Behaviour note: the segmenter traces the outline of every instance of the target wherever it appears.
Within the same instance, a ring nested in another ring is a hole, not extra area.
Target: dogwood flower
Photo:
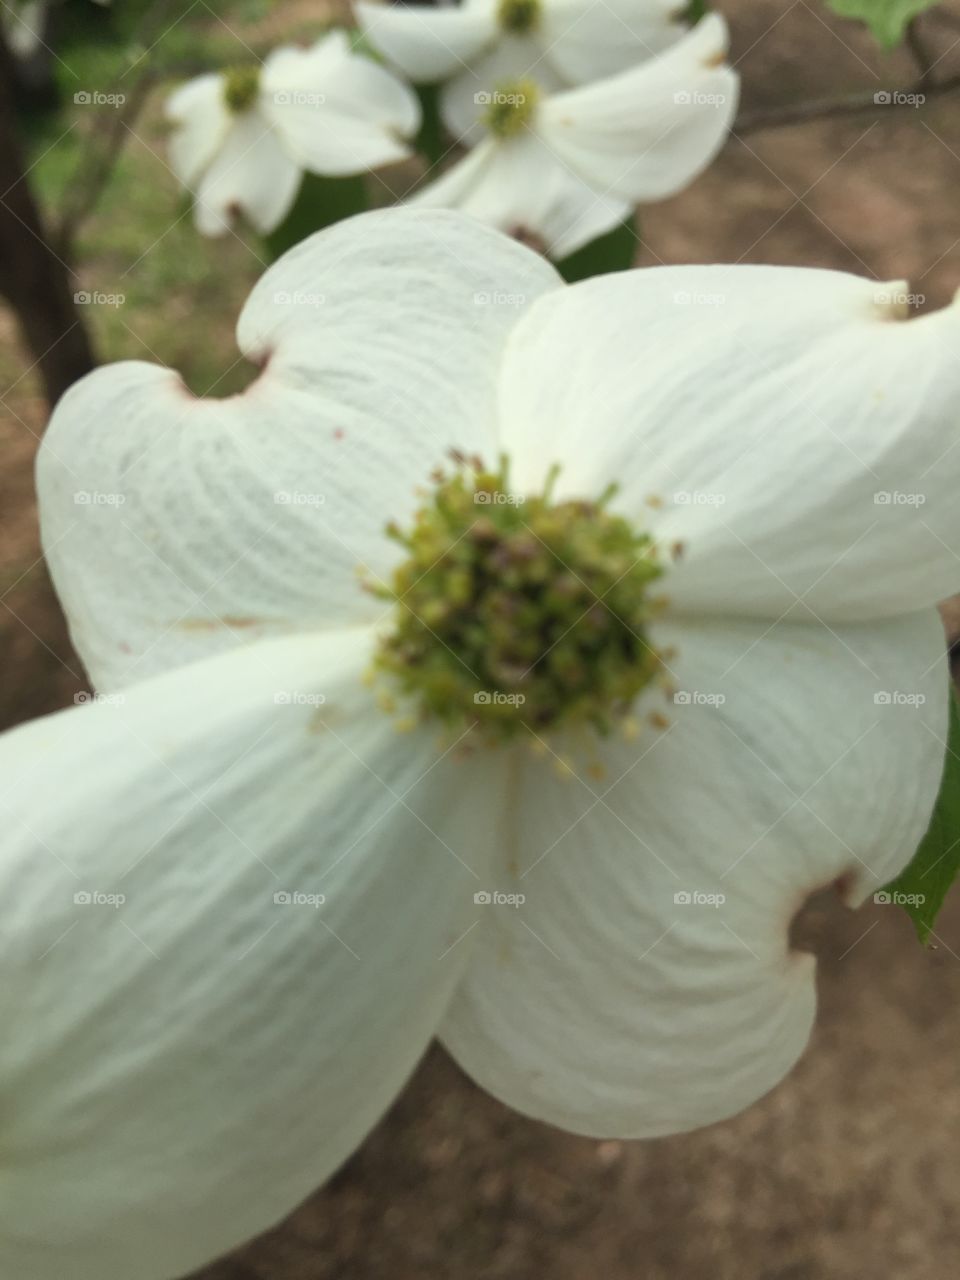
[[[624,221],[634,204],[667,198],[687,185],[708,165],[722,146],[736,111],[739,77],[723,61],[727,46],[727,26],[717,14],[709,16],[667,51],[631,70],[584,87],[547,94],[531,79],[493,84],[473,102],[456,102],[456,132],[472,150],[410,201],[423,206],[457,208],[514,235],[542,242],[550,255],[560,259]]]
[[[580,84],[619,73],[666,49],[688,30],[682,18],[683,7],[672,0],[535,0],[468,0],[458,5],[425,6],[397,6],[378,0],[359,0],[354,6],[357,21],[372,46],[415,83],[450,80],[441,94],[441,109],[455,120],[460,113],[458,105],[504,80],[531,77],[547,89]]]
[[[284,46],[271,52],[261,65],[240,66],[228,72],[205,74],[184,84],[167,100],[167,115],[175,127],[168,146],[172,168],[183,185],[195,196],[195,224],[201,233],[212,236],[224,234],[236,212],[243,212],[260,233],[268,233],[281,223],[295,200],[304,170],[328,176],[357,174],[407,158],[412,153],[402,140],[411,138],[419,126],[419,107],[415,95],[385,68],[352,50],[346,33],[337,29],[324,36],[310,50]]]
[[[689,266],[618,273],[568,287],[538,254],[458,214],[388,210],[348,220],[302,243],[266,271],[239,318],[239,347],[262,371],[248,391],[221,401],[194,399],[171,369],[134,361],[96,370],[63,397],[42,446],[38,473],[44,545],[75,641],[97,689],[88,702],[0,737],[0,958],[4,970],[0,1092],[5,1120],[0,1262],[17,1280],[160,1280],[181,1274],[273,1223],[339,1165],[385,1111],[434,1033],[482,1086],[523,1113],[583,1134],[628,1138],[672,1133],[729,1117],[777,1084],[804,1049],[815,1013],[814,962],[788,943],[789,920],[810,891],[835,882],[855,904],[902,869],[924,830],[939,782],[946,720],[946,659],[934,602],[954,589],[960,517],[949,465],[960,380],[957,307],[907,322],[874,282],[824,270]]]

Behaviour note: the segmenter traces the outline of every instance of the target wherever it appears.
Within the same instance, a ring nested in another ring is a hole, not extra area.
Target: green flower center
[[[515,34],[527,34],[536,28],[539,23],[541,8],[541,0],[500,0],[497,13],[497,20],[502,30]]]
[[[227,70],[224,74],[223,96],[228,110],[235,114],[240,114],[255,105],[259,91],[260,79],[260,67],[252,65],[241,65]]]
[[[482,121],[494,135],[501,138],[507,138],[516,135],[530,123],[539,97],[539,91],[533,80],[524,79],[501,84],[487,96],[488,102]]]
[[[596,499],[553,500],[557,469],[553,469],[542,492],[524,499],[510,492],[505,458],[495,472],[456,453],[453,474],[435,473],[434,488],[406,531],[391,523],[387,531],[407,552],[388,585],[369,586],[374,593],[397,604],[393,625],[381,641],[375,664],[402,697],[415,703],[422,718],[437,720],[456,732],[476,729],[486,740],[501,741],[564,727],[587,726],[603,734],[628,717],[636,696],[662,672],[661,659],[646,637],[647,624],[658,608],[647,589],[663,573],[651,537],[608,509],[615,486]]]

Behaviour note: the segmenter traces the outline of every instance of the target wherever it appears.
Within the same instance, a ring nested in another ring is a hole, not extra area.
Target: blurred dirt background
[[[431,1052],[394,1108],[337,1177],[276,1230],[202,1273],[203,1280],[485,1280],[841,1280],[939,1280],[958,1271],[960,1187],[960,891],[941,916],[937,949],[923,952],[899,910],[874,906],[852,915],[824,896],[807,906],[798,933],[820,958],[821,1015],[810,1049],[790,1079],[747,1114],[699,1133],[644,1144],[586,1141],[525,1120],[479,1093],[438,1049]],[[857,114],[786,127],[752,128],[730,142],[720,161],[684,195],[645,212],[640,262],[739,261],[835,266],[888,280],[906,277],[931,307],[944,305],[960,285],[960,92],[913,109],[882,106]],[[131,267],[147,242],[142,224],[123,237],[125,192],[136,190],[140,207],[162,211],[157,235],[178,215],[174,182],[152,154],[160,142],[159,112],[152,102],[86,242],[81,286],[114,289],[122,279],[131,298],[121,315],[92,317],[107,355],[158,358],[183,368],[196,391],[234,389],[232,318],[259,266],[240,240],[218,247],[220,271],[209,273],[187,219],[163,234],[164,248]],[[45,410],[8,316],[0,313],[0,640],[0,724],[9,725],[68,703],[87,683],[69,644],[39,556],[31,466]],[[862,28],[831,20],[816,0],[725,0],[748,114],[794,102],[911,85],[918,71],[908,52],[882,58]],[[921,29],[938,77],[960,72],[960,3],[927,15]],[[301,2],[276,8],[301,20],[312,8]]]

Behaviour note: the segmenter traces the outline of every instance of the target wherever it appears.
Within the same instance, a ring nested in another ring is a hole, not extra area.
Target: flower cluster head
[[[604,734],[631,714],[636,697],[660,671],[660,659],[645,636],[653,606],[647,588],[661,573],[652,539],[607,509],[616,489],[612,486],[595,499],[551,500],[558,471],[550,471],[542,492],[526,497],[511,492],[506,457],[495,471],[455,453],[455,473],[435,472],[435,488],[407,531],[393,524],[389,531],[406,553],[387,586],[373,586],[377,595],[398,604],[397,616],[378,653],[377,664],[422,713],[452,728],[459,740],[472,728],[494,743],[586,725]]]

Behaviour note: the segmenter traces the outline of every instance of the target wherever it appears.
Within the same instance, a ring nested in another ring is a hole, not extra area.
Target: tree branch
[[[0,291],[9,301],[40,374],[48,401],[52,405],[72,383],[92,369],[95,362],[89,335],[73,300],[73,288],[68,267],[51,246],[28,179],[24,155],[19,140],[12,92],[13,58],[0,32]]]

